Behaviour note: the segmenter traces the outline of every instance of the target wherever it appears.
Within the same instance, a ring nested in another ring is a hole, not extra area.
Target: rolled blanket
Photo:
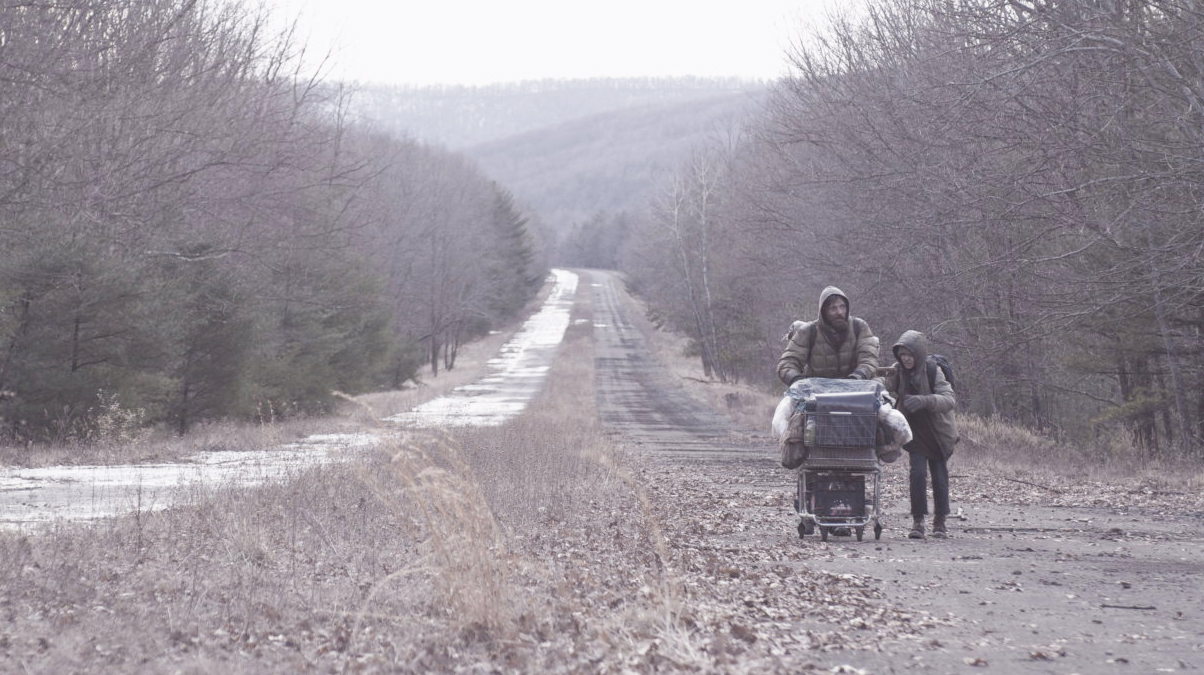
[[[880,444],[876,446],[876,453],[879,459],[886,463],[892,463],[902,456],[902,446],[911,441],[913,436],[912,431],[904,415],[889,404],[884,402],[878,410],[878,424],[883,433],[879,434]],[[884,435],[887,443],[881,443]]]

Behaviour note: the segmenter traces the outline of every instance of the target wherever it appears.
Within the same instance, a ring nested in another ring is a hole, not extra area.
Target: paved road
[[[692,399],[661,365],[647,347],[642,333],[634,324],[624,303],[621,282],[613,275],[593,271],[592,287],[595,329],[595,376],[598,389],[597,400],[600,417],[605,427],[622,433],[626,441],[663,453],[679,454],[684,452],[694,459],[706,454],[719,454],[725,459],[731,459],[733,435],[730,422]]]
[[[597,400],[603,424],[642,462],[651,481],[693,481],[692,495],[723,494],[722,499],[680,506],[689,549],[709,548],[709,554],[799,563],[802,574],[851,573],[869,580],[886,605],[922,616],[901,636],[871,623],[861,626],[863,642],[874,644],[863,651],[799,652],[763,656],[772,667],[851,667],[869,673],[923,672],[1148,673],[1204,669],[1204,546],[1201,515],[1124,507],[1067,508],[1031,491],[1007,493],[1010,484],[969,475],[955,478],[955,507],[962,507],[966,519],[953,520],[951,540],[906,540],[906,458],[884,472],[887,530],[880,541],[798,539],[790,501],[792,476],[775,465],[773,439],[739,430],[688,396],[650,354],[616,277],[595,271],[590,277],[595,316]],[[813,630],[801,604],[794,624],[760,622],[764,643],[787,639],[780,632]],[[698,582],[699,589],[731,582],[726,577]],[[712,513],[689,512],[703,503]]]

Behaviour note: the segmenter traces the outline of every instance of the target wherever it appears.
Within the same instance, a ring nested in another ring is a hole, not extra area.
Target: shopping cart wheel
[[[829,531],[829,527],[820,525],[819,529],[821,537],[821,540],[826,542],[828,539]]]
[[[808,518],[799,519],[798,529],[799,537],[801,538],[805,536],[814,534],[815,528],[814,522]]]
[[[875,540],[880,539],[883,528],[880,523],[875,522],[874,527],[874,536]]]
[[[855,530],[856,538],[859,542],[863,540],[864,531],[864,527],[856,527]]]

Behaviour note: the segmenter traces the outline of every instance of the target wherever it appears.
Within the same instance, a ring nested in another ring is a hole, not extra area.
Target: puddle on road
[[[270,450],[203,452],[182,463],[102,466],[61,466],[32,469],[0,469],[0,528],[32,530],[60,521],[89,521],[137,511],[166,509],[201,488],[256,486],[304,468],[348,459],[358,450],[378,444],[380,437],[369,434],[311,436],[299,442]],[[385,420],[406,427],[497,426],[521,413],[540,390],[569,322],[578,276],[565,270],[553,270],[554,284],[547,301],[489,363],[494,372],[478,382],[458,388],[453,395],[436,399]]]
[[[25,529],[64,520],[74,521],[93,520],[136,511],[152,511],[167,508],[199,487],[251,487],[308,467],[342,460],[352,451],[373,445],[378,439],[370,434],[314,435],[270,451],[219,451],[199,453],[180,463],[98,466],[58,466],[28,469],[6,469],[0,472],[0,527]]]
[[[568,326],[578,280],[577,275],[565,270],[553,270],[554,285],[541,310],[528,319],[518,333],[501,348],[498,356],[488,363],[495,372],[475,383],[456,388],[451,395],[429,401],[407,412],[387,417],[385,421],[413,427],[497,426],[520,414],[541,389],[558,347]]]

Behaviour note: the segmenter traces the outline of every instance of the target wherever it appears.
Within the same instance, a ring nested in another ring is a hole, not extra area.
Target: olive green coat
[[[848,304],[848,297],[836,287],[830,285],[821,293],[819,301],[819,319],[812,322],[795,322],[788,336],[788,344],[778,363],[777,370],[779,379],[788,386],[799,377],[846,378],[871,379],[879,363],[879,340],[872,332],[867,322],[852,315],[849,303],[849,323],[843,335],[827,324],[823,314],[824,303],[832,296],[840,296]]]
[[[935,459],[939,455],[947,459],[953,454],[954,448],[959,439],[956,423],[956,398],[952,385],[947,381],[940,367],[935,368],[935,386],[930,386],[927,370],[928,349],[925,336],[919,331],[909,330],[891,347],[897,361],[899,347],[906,347],[915,357],[915,364],[911,371],[904,370],[900,362],[882,378],[885,388],[896,397],[901,407],[903,397],[919,397],[923,402],[923,409],[913,413],[903,412],[913,428],[918,424],[931,423],[940,448],[929,447],[918,438],[904,446],[905,450]]]

